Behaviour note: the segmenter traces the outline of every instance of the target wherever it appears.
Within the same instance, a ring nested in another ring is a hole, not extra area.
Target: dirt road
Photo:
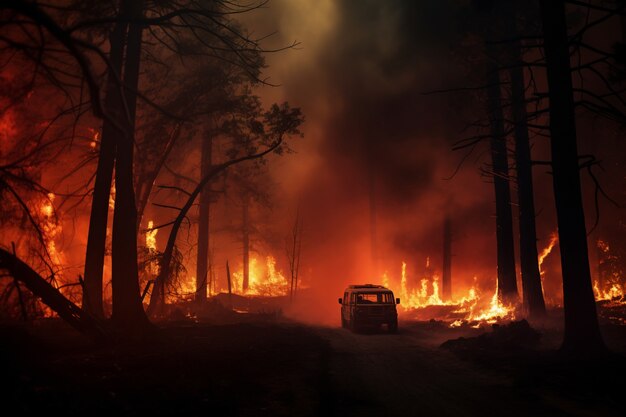
[[[599,403],[585,404],[585,397],[579,400],[567,398],[544,387],[533,386],[533,380],[520,380],[519,376],[486,369],[470,362],[460,360],[451,353],[437,348],[438,342],[410,329],[403,329],[396,335],[382,333],[368,334],[355,334],[341,328],[319,328],[317,333],[330,343],[332,352],[330,363],[330,381],[333,393],[333,414],[339,416],[533,416],[586,415],[619,415],[610,407]]]
[[[473,329],[456,330],[435,322],[412,323],[401,327],[398,334],[355,334],[338,327],[321,327],[280,320],[225,324],[175,323],[164,324],[157,339],[100,346],[85,338],[57,319],[32,325],[21,324],[0,328],[0,381],[7,389],[0,391],[0,402],[15,415],[61,414],[82,416],[95,410],[112,415],[190,415],[295,417],[300,416],[553,416],[576,415],[605,416],[622,415],[623,384],[613,382],[615,376],[626,374],[624,356],[605,364],[596,362],[580,363],[563,362],[548,350],[533,352],[480,352],[482,359],[461,359],[455,354],[437,347],[445,340],[477,334]]]

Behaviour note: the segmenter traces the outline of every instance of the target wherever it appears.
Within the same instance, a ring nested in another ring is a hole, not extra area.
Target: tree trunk
[[[452,236],[450,215],[446,214],[443,227],[443,259],[442,282],[442,292],[443,300],[447,301],[452,298],[451,281],[451,259],[452,255],[451,250]]]
[[[135,199],[133,170],[134,136],[136,105],[141,49],[142,26],[131,23],[129,26],[123,84],[126,101],[127,117],[124,124],[125,134],[117,135],[115,176],[116,188],[116,196],[113,219],[112,248],[112,290],[113,294],[112,321],[121,329],[134,332],[144,330],[149,324],[142,305],[138,277],[137,250],[137,213]],[[129,0],[130,16],[142,17],[142,2],[138,0]]]
[[[540,0],[544,37],[544,46],[546,59],[550,106],[550,124],[553,182],[558,228],[563,280],[564,314],[565,324],[562,351],[582,354],[605,349],[599,329],[595,302],[591,281],[577,150],[575,116],[565,11],[565,4],[563,0]]]
[[[250,199],[248,194],[246,193],[243,198],[242,217],[242,232],[243,254],[243,273],[242,292],[244,292],[248,289],[249,285],[249,256],[250,248],[249,239],[250,235],[249,212],[249,205]]]
[[[518,297],[515,266],[513,228],[509,181],[507,149],[501,100],[501,93],[500,80],[496,59],[499,58],[500,52],[494,45],[488,42],[487,49],[489,64],[487,69],[488,75],[487,101],[491,128],[491,136],[490,145],[496,205],[497,270],[498,296],[501,301],[508,303],[514,303],[518,301]]]
[[[196,290],[195,299],[198,303],[206,301],[207,295],[207,285],[209,270],[208,259],[209,261],[209,239],[210,233],[209,229],[211,194],[211,190],[207,187],[202,190],[199,197],[198,245],[197,260],[196,283]],[[205,138],[202,144],[201,157],[201,178],[205,178],[211,169],[212,159],[212,136]]]
[[[510,44],[511,66],[509,72],[511,83],[511,110],[514,126],[515,148],[515,156],[517,171],[517,176],[519,215],[520,263],[522,282],[524,308],[531,318],[542,318],[546,313],[540,273],[538,263],[538,258],[532,174],[531,155],[527,123],[523,66],[520,41],[516,40]],[[510,39],[517,39],[515,0],[509,0],[509,6],[506,12],[506,25]]]
[[[117,22],[110,36],[109,72],[106,89],[105,108],[107,116],[103,123],[99,155],[92,200],[86,252],[83,293],[83,308],[96,317],[103,318],[104,314],[102,298],[103,294],[103,275],[110,196],[115,154],[115,136],[121,134],[118,127],[123,119],[119,84],[118,84],[121,74],[127,23]],[[110,73],[115,71],[115,75]]]

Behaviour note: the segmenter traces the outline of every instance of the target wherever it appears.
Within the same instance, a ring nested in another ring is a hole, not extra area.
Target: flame
[[[622,287],[620,284],[614,283],[611,286],[608,291],[604,291],[599,288],[599,282],[596,280],[593,285],[593,288],[596,301],[613,301],[619,303],[626,303],[626,301],[624,298],[624,292]]]
[[[158,232],[158,229],[153,229],[154,225],[153,221],[151,219],[148,223],[148,226],[146,231],[145,242],[147,248],[151,250],[156,251],[156,236]]]
[[[546,271],[542,271],[541,267],[545,259],[551,252],[558,241],[558,235],[556,232],[552,232],[550,236],[550,240],[547,247],[543,249],[538,258],[538,264],[541,276]]]
[[[492,324],[502,320],[515,320],[515,305],[505,305],[499,300],[497,285],[493,294],[489,297],[482,297],[476,287],[477,277],[474,277],[474,285],[470,288],[465,296],[455,298],[444,302],[441,298],[438,275],[434,274],[430,277],[425,277],[420,280],[418,288],[410,289],[410,280],[407,273],[407,263],[402,261],[400,271],[400,295],[402,302],[399,307],[404,313],[432,306],[448,306],[455,307],[451,313],[457,316],[461,315],[464,317],[455,319],[448,326],[457,328],[465,323],[471,323],[473,327],[479,327],[486,324]],[[383,285],[393,290],[389,285],[389,278],[386,272],[382,278]],[[430,266],[430,260],[428,257],[426,261],[427,273]]]
[[[428,304],[433,305],[442,305],[444,304],[440,297],[439,293],[438,278],[439,277],[435,276],[433,278],[432,284],[433,292],[431,296],[430,296],[428,300]]]
[[[243,277],[243,265],[238,271],[233,273],[232,282],[233,292],[239,293],[244,295],[261,296],[286,296],[289,292],[289,282],[285,277],[282,272],[276,269],[276,260],[272,255],[268,255],[264,267],[259,265],[259,263],[255,257],[250,258],[249,271],[249,285],[246,291],[242,291]]]
[[[109,209],[113,210],[115,206],[115,202],[116,190],[115,182],[113,179],[111,186],[111,188],[109,198]]]
[[[473,310],[471,310],[467,320],[471,322],[479,322],[472,326],[477,328],[481,326],[481,322],[492,324],[500,320],[515,320],[515,309],[511,306],[506,306],[502,304],[498,296],[498,290],[496,285],[496,290],[490,301],[489,309],[476,315],[474,314]]]
[[[409,288],[407,273],[407,264],[403,261],[401,265],[401,275],[400,296],[403,300],[401,305],[405,310],[425,307],[429,305],[444,305],[444,303],[441,299],[439,291],[438,278],[436,275],[431,278],[433,279],[425,278],[420,279],[420,288],[411,290]],[[427,257],[426,264],[426,268],[430,268],[430,261]],[[385,287],[389,288],[388,283]]]
[[[55,216],[55,212],[53,203],[56,196],[54,193],[48,193],[47,198],[43,199],[39,205],[40,226],[46,248],[54,267],[58,268],[60,265],[64,264],[65,258],[62,252],[57,249],[55,240],[62,232],[62,228]]]
[[[156,236],[158,232],[158,229],[154,229],[154,222],[149,219],[147,228],[145,234],[145,245],[151,255],[155,255],[157,251],[156,240]],[[150,260],[147,265],[147,269],[150,275],[157,276],[159,273],[160,268],[156,260]]]

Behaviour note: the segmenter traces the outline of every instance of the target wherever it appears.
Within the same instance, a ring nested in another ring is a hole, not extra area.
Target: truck
[[[343,328],[347,328],[355,332],[365,328],[377,328],[385,325],[390,334],[397,332],[398,324],[397,305],[401,303],[399,298],[394,299],[393,291],[381,285],[364,284],[362,285],[349,285],[345,290],[342,298],[337,299],[341,307],[341,324]]]

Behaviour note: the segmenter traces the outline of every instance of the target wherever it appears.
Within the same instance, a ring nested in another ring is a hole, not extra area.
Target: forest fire
[[[554,231],[550,236],[550,240],[547,246],[543,249],[539,255],[538,260],[538,264],[541,276],[546,272],[542,270],[542,266],[545,260],[551,253],[553,249],[558,242],[558,234]]]
[[[256,257],[251,257],[249,268],[249,285],[247,289],[243,289],[243,269],[238,270],[232,274],[233,292],[243,295],[254,296],[265,296],[269,297],[284,296],[288,294],[289,290],[289,283],[282,273],[276,269],[276,260],[274,256],[269,255],[265,257],[265,263],[261,264]]]
[[[621,415],[623,390],[613,377],[626,374],[626,42],[626,1],[508,0],[373,1],[211,0],[142,1],[13,0],[0,2],[0,364],[4,415],[85,415],[101,409],[113,415],[334,416]]]
[[[58,270],[65,262],[62,252],[57,250],[55,239],[59,237],[63,232],[62,227],[56,217],[53,203],[56,196],[54,193],[48,193],[46,198],[43,198],[39,207],[39,213],[41,217],[41,232],[53,267]]]
[[[626,300],[624,297],[624,293],[623,289],[621,285],[616,283],[611,285],[608,290],[604,290],[600,289],[598,281],[594,281],[594,285],[593,287],[596,301],[613,301],[611,302],[626,304]]]
[[[397,292],[390,283],[388,273],[383,274],[382,285],[393,290],[401,298],[400,311],[409,318],[421,310],[430,311],[429,315],[430,319],[439,319],[449,322],[449,327],[458,327],[466,323],[475,328],[499,322],[515,320],[516,316],[516,306],[508,306],[499,301],[497,287],[492,296],[488,295],[484,296],[476,289],[476,277],[474,277],[474,285],[469,288],[465,296],[455,297],[444,301],[440,293],[439,276],[435,274],[420,279],[419,284],[413,288],[408,287],[410,279],[407,275],[407,262],[401,262],[400,288]],[[430,259],[427,257],[426,264],[427,271],[430,267]],[[435,310],[431,308],[437,306],[448,307]]]

